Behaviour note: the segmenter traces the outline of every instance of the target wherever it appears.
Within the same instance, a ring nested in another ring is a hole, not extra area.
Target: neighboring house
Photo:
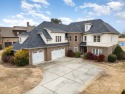
[[[30,26],[28,21],[27,23],[27,27],[18,26],[10,27],[0,27],[0,30],[1,42],[3,48],[6,47],[10,46],[11,45],[12,45],[19,40],[19,39],[18,35],[22,33],[22,32],[26,32],[30,31],[34,28],[36,28],[34,26]]]
[[[119,38],[119,42],[118,43],[125,52],[125,38]]]
[[[57,24],[50,22],[44,22],[39,25],[30,32],[24,33],[22,33],[19,37],[19,42],[15,43],[13,49],[13,50],[17,51],[15,50],[25,49],[29,51],[29,63],[32,64],[37,64],[42,62],[43,61],[50,61],[56,59],[60,57],[64,57],[69,49],[73,50],[74,52],[78,52],[85,53],[90,51],[91,52],[94,54],[98,55],[103,54],[107,57],[110,53],[111,54],[115,47],[118,43],[118,40],[119,32],[117,31],[111,26],[100,19],[96,19],[98,20],[83,21],[79,22],[75,22],[68,25],[58,24]]]

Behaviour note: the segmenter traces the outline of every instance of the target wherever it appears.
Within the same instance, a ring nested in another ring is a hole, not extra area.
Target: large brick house
[[[30,27],[29,22],[27,22],[27,27],[18,26],[10,27],[0,27],[0,34],[1,40],[0,40],[2,47],[2,48],[7,47],[11,45],[12,45],[19,40],[19,39],[18,35],[22,33],[22,32],[26,32],[31,31],[34,27],[35,29],[35,26],[31,26]]]
[[[23,32],[20,36],[19,34],[19,42],[15,43],[13,49],[13,50],[17,51],[15,50],[25,49],[29,51],[29,63],[32,64],[36,64],[41,63],[45,61],[50,61],[56,59],[60,57],[64,57],[69,49],[73,50],[74,52],[78,52],[85,53],[90,51],[91,52],[96,55],[103,54],[107,57],[110,53],[111,54],[115,47],[118,43],[118,38],[119,32],[107,23],[101,20],[102,19],[96,19],[98,20],[93,20],[77,22],[72,23],[68,25],[58,24],[57,24],[50,22],[44,22],[39,25],[30,32],[24,33]]]

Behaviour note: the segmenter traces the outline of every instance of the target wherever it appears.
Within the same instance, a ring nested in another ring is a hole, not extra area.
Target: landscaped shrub
[[[5,62],[9,62],[11,60],[9,60],[12,55],[13,57],[12,46],[8,46],[10,47],[5,48],[2,54],[2,61]]]
[[[111,62],[115,62],[117,60],[117,56],[114,54],[110,54],[108,57],[108,61]]]
[[[123,90],[121,94],[125,94],[125,90]]]
[[[14,56],[9,56],[9,61],[8,59],[9,62],[14,64]]]
[[[14,62],[16,65],[21,66],[28,65],[29,63],[29,54],[27,50],[20,50],[15,53]]]
[[[105,56],[102,54],[98,56],[97,61],[99,62],[103,62],[105,60]]]
[[[75,56],[73,51],[72,50],[68,50],[67,55],[67,57],[74,57]]]
[[[80,52],[75,52],[75,57],[78,58],[80,57]]]
[[[97,54],[96,56],[95,54],[93,57],[93,60],[97,60],[98,58]]]
[[[83,58],[86,59],[87,59],[87,53],[84,53]]]
[[[124,51],[122,49],[119,45],[117,45],[113,53],[114,54],[116,55],[118,60],[119,60],[123,59],[123,55]]]
[[[92,60],[94,59],[94,54],[90,52],[88,52],[87,55],[87,59]]]

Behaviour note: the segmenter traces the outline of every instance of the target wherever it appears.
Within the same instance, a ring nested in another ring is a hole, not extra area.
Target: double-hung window
[[[61,36],[56,36],[55,41],[57,42],[61,42]]]
[[[96,42],[100,42],[100,36],[94,36],[93,41]]]
[[[97,49],[93,48],[92,51],[93,54],[98,55],[102,54],[102,49]]]
[[[84,40],[86,43],[87,39],[87,36],[84,36]]]
[[[75,41],[77,41],[77,36],[75,36]]]
[[[71,41],[72,40],[70,35],[69,37],[69,41]]]

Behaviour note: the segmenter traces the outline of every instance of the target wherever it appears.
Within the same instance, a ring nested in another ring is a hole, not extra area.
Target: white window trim
[[[55,42],[61,42],[62,41],[62,37],[60,36],[55,36]]]
[[[101,42],[101,36],[97,35],[94,35],[93,38],[93,42],[97,42]],[[99,40],[100,41],[98,41],[98,37],[100,37]],[[95,38],[94,39],[94,37],[95,37]],[[95,40],[96,41],[94,41],[94,40]]]
[[[87,28],[90,26],[86,25],[85,26],[85,30],[86,28],[85,32],[86,31],[90,30]]]
[[[92,51],[93,54],[98,55],[102,54],[102,49],[99,49],[93,48]]]

